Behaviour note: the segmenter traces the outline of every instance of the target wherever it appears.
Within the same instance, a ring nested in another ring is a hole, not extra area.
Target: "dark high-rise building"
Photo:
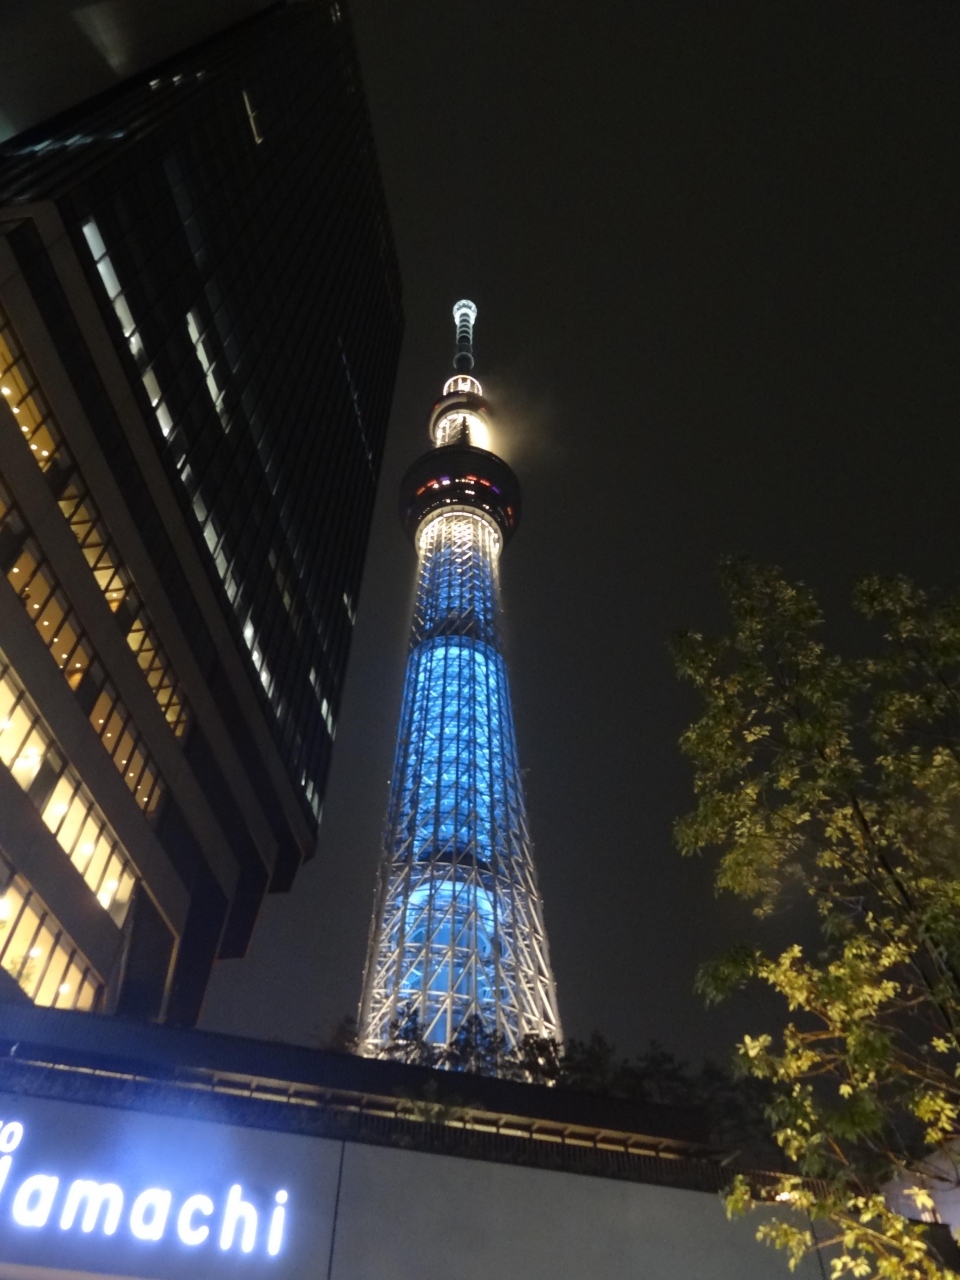
[[[287,889],[316,841],[402,331],[400,286],[349,22],[340,5],[305,0],[270,9],[47,123],[20,134],[0,148],[0,961],[2,988],[37,1002],[186,1023],[195,1021],[214,959],[243,955],[264,892]]]

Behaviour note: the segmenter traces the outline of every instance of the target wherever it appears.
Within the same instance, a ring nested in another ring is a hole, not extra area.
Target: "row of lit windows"
[[[180,478],[190,498],[192,510],[230,603],[240,623],[242,638],[278,721],[284,722],[286,710],[275,676],[268,664],[241,582],[234,572],[226,538],[216,513],[209,509],[203,497],[200,484],[188,460],[182,434],[173,419],[153,367],[147,363],[147,354],[135,320],[95,220],[87,219],[82,229],[99,274],[132,355],[141,373],[141,379],[164,439],[178,447],[176,463]],[[230,429],[217,369],[205,336],[200,330],[197,313],[191,309],[186,318],[187,331],[203,372],[208,393],[224,430]],[[319,817],[320,800],[316,788],[302,786],[315,816]]]
[[[0,565],[71,688],[76,691],[90,662],[90,649],[78,618],[58,584],[38,544],[26,532],[26,527],[18,508],[10,502],[8,493],[0,485],[0,535],[3,553]]]
[[[204,501],[185,451],[181,450],[178,467],[181,479],[191,498],[192,508],[230,602],[241,622],[242,634],[263,686],[278,715],[282,714],[282,706],[276,694],[274,677],[267,666],[255,632],[251,613],[244,603],[239,582],[231,570],[219,522]],[[141,372],[141,379],[163,436],[168,440],[177,440],[179,434],[153,368],[147,361],[147,354],[136,323],[94,218],[88,219],[82,229],[96,266],[129,348]],[[197,323],[196,313],[192,310],[187,317],[187,329],[205,377],[207,388],[225,431],[228,425],[216,369]]]
[[[94,654],[93,648],[50,566],[6,488],[0,482],[0,566],[23,603],[27,613],[71,688],[82,699],[91,723],[140,808],[149,817],[154,816],[165,788],[158,770],[128,712]]]
[[[77,770],[63,759],[50,732],[6,658],[0,652],[0,761],[37,807],[44,822],[98,900],[118,926],[123,924],[137,877],[132,862],[81,779]]]
[[[329,573],[339,554],[350,558],[352,575],[364,540],[359,516],[349,513],[354,500],[368,501],[366,489],[355,474],[357,438],[344,422],[319,451],[314,432],[286,431],[278,442],[268,424],[342,417],[343,382],[351,401],[361,391],[382,435],[387,377],[375,379],[367,346],[342,325],[341,342],[348,344],[350,359],[337,378],[333,369],[289,380],[268,379],[267,399],[250,370],[265,366],[272,332],[269,307],[283,312],[283,332],[295,335],[296,349],[282,352],[286,360],[328,351],[337,342],[337,328],[321,337],[318,324],[297,325],[296,304],[314,318],[309,289],[291,299],[257,260],[252,267],[224,250],[216,220],[257,219],[261,200],[223,202],[216,173],[230,136],[213,140],[213,129],[197,145],[217,149],[216,165],[199,166],[188,184],[176,149],[163,162],[187,239],[169,236],[158,253],[154,242],[137,240],[138,225],[153,216],[145,184],[130,180],[100,215],[83,217],[80,228],[143,386],[210,553],[280,732],[280,745],[315,813],[320,805],[307,777],[323,773],[321,758],[329,753],[329,725],[320,725],[305,685],[310,666],[321,679],[329,708],[347,640],[334,608],[341,598],[341,573]],[[328,632],[322,642],[333,667],[330,680],[313,635],[301,636],[300,661],[277,661],[278,632],[287,626],[264,596],[263,546],[281,537],[298,552],[300,539],[326,542],[313,570],[310,555],[297,555],[300,605],[336,589],[312,620]],[[256,326],[244,326],[243,308],[224,306],[221,290],[241,299],[248,270],[256,276]],[[311,256],[334,253],[334,243],[317,246],[316,220],[302,219],[294,229]],[[269,496],[284,472],[286,488],[281,536]],[[206,286],[203,296],[185,269],[189,245]],[[321,233],[332,241],[349,233],[325,218]],[[319,508],[331,518],[318,519],[315,479],[331,490]],[[352,380],[355,357],[376,385]],[[364,262],[357,261],[362,284],[370,285]],[[301,367],[314,370],[323,363],[306,357]],[[118,238],[108,251],[105,243],[115,225]],[[350,244],[351,267],[363,244]],[[350,288],[350,311],[356,310],[356,289]],[[242,360],[244,375],[231,379]]]
[[[59,503],[111,608],[121,621],[127,640],[167,721],[178,738],[183,736],[190,722],[187,705],[138,592],[121,562],[115,546],[100,519],[78,472],[74,471],[60,495]]]
[[[155,408],[161,428],[174,448],[175,463],[193,502],[193,508],[228,596],[242,622],[242,633],[264,688],[274,705],[278,724],[286,719],[287,704],[277,697],[274,675],[266,664],[263,631],[255,628],[249,611],[240,597],[235,565],[216,517],[211,514],[198,491],[200,486],[194,469],[198,452],[211,468],[221,463],[215,443],[207,437],[201,450],[196,439],[191,446],[191,463],[186,462],[186,446],[176,424],[168,431],[165,425],[169,416],[162,402]],[[146,355],[138,330],[128,334],[127,325],[133,318],[127,301],[120,289],[118,278],[94,223],[90,219],[83,229],[95,257],[106,290],[139,366],[145,369]],[[210,331],[202,333],[199,313],[189,310],[186,327],[201,369],[206,377],[207,391],[225,430],[229,425],[229,416],[224,412],[223,386],[210,343]],[[270,453],[255,411],[251,412],[245,402],[251,437],[256,439],[262,475],[276,489],[276,457]],[[153,401],[161,390],[152,368],[143,374],[145,388]],[[230,466],[240,467],[247,437],[238,437]],[[222,505],[225,486],[221,478],[217,480],[218,505]],[[296,629],[297,617],[288,600],[283,599]],[[318,806],[308,790],[308,798],[315,812]],[[285,746],[294,727],[288,723]],[[225,343],[229,343],[230,335],[221,333]],[[263,521],[247,522],[261,528]],[[298,752],[301,745],[300,735],[296,734]]]
[[[144,604],[67,447],[8,322],[0,312],[0,390],[13,411],[37,463],[47,476],[60,506],[109,605],[119,621],[163,713],[177,737],[183,736],[189,724],[189,711],[170,662],[159,641]]]
[[[0,852],[0,967],[11,976],[34,1003],[42,1006],[90,1011],[98,1006],[103,986],[96,973],[24,878],[15,871]]]
[[[107,678],[102,679],[89,719],[138,804],[149,819],[155,816],[165,788],[154,761],[147,751],[130,714],[112,683]],[[95,676],[104,677],[99,663],[94,662],[92,670]]]

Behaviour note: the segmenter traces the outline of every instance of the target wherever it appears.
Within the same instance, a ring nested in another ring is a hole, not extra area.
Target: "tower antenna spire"
[[[453,363],[457,371],[468,373],[474,368],[473,341],[473,328],[477,315],[477,307],[473,302],[465,299],[456,303],[453,309],[453,315],[457,328],[457,337],[456,350]]]

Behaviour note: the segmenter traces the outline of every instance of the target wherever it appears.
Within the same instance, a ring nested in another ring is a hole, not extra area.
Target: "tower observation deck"
[[[415,1023],[421,1036],[434,1046],[449,1044],[468,1019],[478,1018],[487,1032],[500,1034],[509,1050],[528,1034],[561,1038],[555,988],[527,827],[508,680],[500,632],[499,556],[520,521],[520,487],[511,467],[489,450],[488,408],[478,381],[472,376],[474,304],[463,300],[453,309],[458,331],[454,370],[429,418],[434,448],[412,463],[401,484],[400,516],[419,556],[418,582],[381,863],[360,1008],[361,1051],[371,1057],[385,1053],[401,1028]]]

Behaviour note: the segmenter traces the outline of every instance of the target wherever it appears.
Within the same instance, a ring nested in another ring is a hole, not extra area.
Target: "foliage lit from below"
[[[711,1002],[752,981],[768,985],[785,1001],[784,1025],[744,1036],[738,1048],[740,1069],[773,1087],[767,1116],[792,1171],[768,1189],[738,1177],[726,1204],[731,1215],[770,1201],[808,1213],[828,1249],[832,1275],[915,1280],[954,1275],[933,1250],[929,1232],[915,1219],[932,1218],[937,1183],[955,1185],[958,1156],[960,961],[960,598],[934,599],[904,579],[868,579],[857,588],[853,602],[871,639],[865,657],[832,653],[822,639],[823,617],[812,592],[770,569],[739,561],[725,563],[721,574],[733,621],[728,633],[714,640],[689,632],[674,642],[676,668],[702,697],[702,715],[682,736],[682,749],[694,766],[696,805],[675,827],[683,854],[716,853],[716,887],[751,901],[761,917],[804,895],[818,914],[821,950],[809,955],[799,943],[772,957],[745,947],[704,968],[698,985]],[[801,1217],[766,1218],[757,1235],[786,1251],[792,1268],[815,1244]],[[917,1210],[904,1217],[884,1193],[893,1183],[910,1190]]]

